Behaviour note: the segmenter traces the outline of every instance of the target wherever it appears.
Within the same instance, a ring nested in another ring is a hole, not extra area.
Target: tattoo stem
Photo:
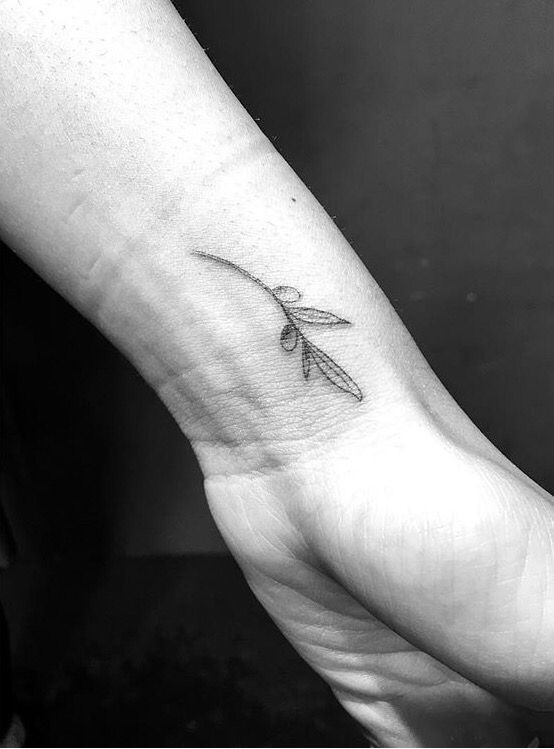
[[[277,296],[271,288],[260,279],[231,261],[212,254],[194,250],[192,254],[209,259],[226,266],[230,267],[248,278],[259,286],[271,296],[281,308],[289,321],[291,320],[285,305]]]

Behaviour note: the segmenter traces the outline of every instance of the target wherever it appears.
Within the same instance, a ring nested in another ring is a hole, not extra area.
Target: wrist
[[[286,258],[276,256],[270,249],[248,254],[244,243],[225,249],[220,228],[192,243],[196,233],[176,218],[144,236],[112,261],[114,272],[107,268],[98,275],[115,280],[102,287],[103,299],[95,305],[101,311],[98,323],[118,343],[161,397],[199,453],[206,471],[249,469],[291,461],[301,453],[341,437],[399,416],[416,399],[403,359],[381,341],[401,336],[411,341],[365,270],[354,294],[347,294],[332,274],[306,271],[310,261],[302,252]],[[291,326],[288,314],[296,315],[299,307],[345,318],[350,324],[315,324],[296,320],[298,338],[293,348],[281,340],[284,329]],[[342,275],[349,275],[358,262],[343,240],[327,252],[333,252]],[[303,296],[284,309],[268,290],[291,284]],[[245,273],[197,253],[215,243],[219,258],[233,263]],[[308,378],[305,371],[304,341],[313,346]],[[263,287],[244,274],[255,275]]]

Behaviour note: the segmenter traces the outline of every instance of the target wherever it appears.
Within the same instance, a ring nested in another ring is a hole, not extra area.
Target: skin
[[[554,511],[551,497],[502,456],[465,416],[434,376],[391,306],[331,220],[238,103],[168,2],[88,0],[27,3],[5,0],[0,4],[0,221],[3,237],[27,262],[108,336],[130,359],[163,400],[194,447],[206,479],[206,493],[212,513],[256,595],[302,656],[324,677],[345,707],[375,741],[388,746],[520,746],[552,728],[554,696]],[[240,274],[207,262],[199,253],[214,254],[247,269],[271,288],[284,283],[303,290],[305,305],[332,311],[353,324],[339,331],[310,330],[310,339],[340,363],[364,392],[363,402],[335,388],[321,376],[303,380],[298,360],[278,346],[284,314],[263,289]]]

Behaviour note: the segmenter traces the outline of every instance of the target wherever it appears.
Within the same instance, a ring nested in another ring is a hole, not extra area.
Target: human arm
[[[169,6],[81,4],[12,10],[4,47],[8,51],[3,145],[3,225],[10,243],[122,347],[164,399],[195,446],[206,473],[212,507],[229,542],[251,578],[260,565],[270,577],[285,565],[271,553],[273,542],[286,539],[291,548],[295,580],[306,548],[311,568],[336,576],[364,607],[414,642],[491,689],[515,679],[513,673],[498,673],[500,650],[514,652],[495,639],[488,663],[476,663],[488,649],[475,650],[475,635],[486,612],[488,631],[503,624],[515,593],[548,580],[548,506],[542,496],[480,436],[444,393],[381,293],[325,214],[237,104]],[[278,346],[283,314],[264,291],[241,277],[191,254],[199,250],[227,257],[271,284],[291,284],[304,292],[303,303],[329,310],[351,321],[353,326],[313,330],[312,339],[346,370],[364,392],[363,403],[333,387],[316,371],[304,382],[297,351],[287,354]],[[468,570],[487,569],[501,518],[522,507],[526,511],[499,536],[509,542],[498,561],[506,582],[486,606],[461,608],[443,590],[455,588],[457,597],[472,602],[490,593],[490,575],[474,580]],[[507,584],[528,544],[531,555],[527,574]],[[529,620],[539,621],[544,599],[533,594]],[[447,552],[454,529],[459,537],[454,561]],[[430,517],[443,532],[425,536]],[[346,535],[335,537],[339,518],[356,515],[342,523]],[[254,585],[262,598],[270,586],[257,580]],[[521,646],[537,627],[521,632]],[[537,674],[529,667],[528,681],[537,684]],[[271,524],[272,515],[283,519],[278,529]]]

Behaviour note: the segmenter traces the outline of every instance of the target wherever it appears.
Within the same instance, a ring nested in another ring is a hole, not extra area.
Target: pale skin
[[[99,328],[128,356],[169,408],[195,450],[206,478],[206,493],[215,520],[258,598],[299,652],[329,684],[342,704],[379,743],[390,746],[523,746],[552,725],[554,697],[554,511],[551,497],[507,460],[466,417],[438,381],[380,290],[328,216],[238,103],[169,2],[88,0],[27,3],[5,0],[0,5],[0,223],[5,241]],[[244,267],[271,287],[286,283],[303,291],[305,305],[331,311],[353,323],[339,333],[314,327],[311,339],[341,364],[363,391],[362,402],[330,386],[323,376],[303,380],[298,359],[278,346],[284,316],[263,289],[193,253],[213,253]]]

